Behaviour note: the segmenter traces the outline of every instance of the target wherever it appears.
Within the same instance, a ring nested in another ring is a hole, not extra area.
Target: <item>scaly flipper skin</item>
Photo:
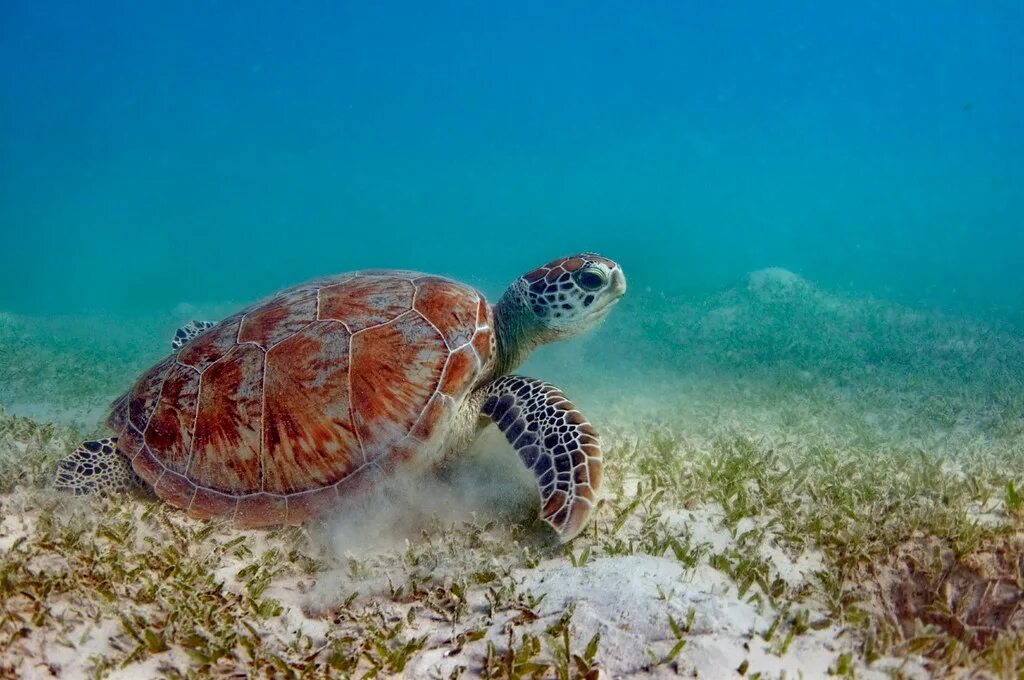
[[[172,350],[177,351],[192,339],[200,335],[216,325],[216,322],[192,320],[182,327],[177,330],[172,341]]]
[[[554,386],[535,379],[518,376],[504,376],[480,388],[484,393],[482,413],[496,424],[516,450],[524,464],[535,474],[541,497],[541,517],[559,534],[562,541],[568,541],[581,531],[596,503],[596,495],[601,483],[602,467],[600,443],[596,431],[570,401]]]
[[[140,488],[142,481],[134,472],[129,461],[117,448],[117,436],[98,440],[84,442],[71,454],[61,459],[57,464],[56,488],[76,495],[120,493]]]

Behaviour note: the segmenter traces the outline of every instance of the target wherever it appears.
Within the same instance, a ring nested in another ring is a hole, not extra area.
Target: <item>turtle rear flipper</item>
[[[559,534],[562,541],[568,541],[582,530],[596,504],[596,493],[600,487],[602,474],[601,448],[596,431],[559,389],[552,385],[535,379],[512,375],[499,378],[483,387],[485,399],[481,412],[498,426],[515,449],[524,465],[534,473],[541,496],[541,518]]]
[[[117,437],[112,437],[84,442],[71,454],[58,461],[55,487],[59,490],[69,492],[75,495],[100,494],[110,494],[130,491],[142,487],[142,481],[133,470],[130,462],[117,448]]]
[[[177,330],[172,340],[172,350],[177,351],[191,340],[205,332],[216,325],[216,322],[206,321],[192,320]]]

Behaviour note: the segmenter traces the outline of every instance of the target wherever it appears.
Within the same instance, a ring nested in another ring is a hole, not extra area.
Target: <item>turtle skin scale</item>
[[[380,479],[442,447],[458,406],[493,368],[497,353],[492,309],[479,291],[445,278],[411,272],[383,270],[341,275],[292,288],[230,317],[189,342],[143,375],[115,405],[108,422],[119,434],[118,447],[131,461],[133,469],[162,499],[198,518],[224,517],[243,527],[297,524],[371,488]]]

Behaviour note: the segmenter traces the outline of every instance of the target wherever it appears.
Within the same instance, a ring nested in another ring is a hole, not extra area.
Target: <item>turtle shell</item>
[[[384,475],[441,447],[454,413],[467,394],[494,365],[496,348],[491,307],[477,290],[444,278],[411,272],[367,271],[318,280],[290,289],[222,321],[146,372],[116,405],[109,424],[121,433],[118,444],[137,472],[161,498],[199,518],[228,517],[241,527],[300,522],[370,488]]]

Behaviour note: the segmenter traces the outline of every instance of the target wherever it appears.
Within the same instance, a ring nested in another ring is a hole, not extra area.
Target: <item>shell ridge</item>
[[[262,360],[261,393],[261,403],[259,436],[259,442],[260,450],[259,454],[260,468],[260,490],[264,492],[266,484],[266,470],[267,466],[265,458],[266,453],[265,449],[266,435],[266,387],[267,363],[269,350],[264,350]]]
[[[406,319],[419,319],[426,321],[428,325],[444,343],[444,335],[417,310],[410,307],[407,311],[401,313],[389,321],[365,328],[352,335],[351,343],[357,335],[374,329],[397,324]],[[435,380],[430,386],[429,396],[424,401],[424,405],[416,419],[418,421],[429,409],[430,401],[441,386],[441,377],[444,371],[443,365]],[[353,428],[357,435],[361,447],[363,447],[363,437],[360,431],[361,424],[353,412]],[[355,409],[355,400],[351,385],[351,375],[355,365],[354,359],[350,364],[349,370],[350,384],[350,404]],[[398,441],[393,443],[394,448],[414,430],[411,426]],[[445,366],[452,355],[445,342],[445,349],[448,355],[445,359]],[[367,460],[365,450],[363,449],[364,460]],[[351,350],[350,344],[350,356],[355,357]]]
[[[139,430],[143,437],[143,442],[145,442],[145,436],[151,422],[152,418],[160,404],[162,397],[163,389],[171,370],[169,365],[160,383],[160,386],[156,393],[157,397],[154,401],[153,406],[147,417],[145,425]],[[174,362],[177,363],[177,357]],[[129,423],[130,421],[130,413],[129,415]]]
[[[449,345],[444,333],[425,315],[420,311],[414,308],[409,311],[417,315],[429,325],[433,330],[437,332],[449,353],[449,355],[454,352],[458,348],[453,348]]]
[[[396,447],[407,439],[411,438],[422,441],[412,435],[424,418],[428,411],[431,402],[436,397],[440,396],[443,401],[446,398],[450,400],[452,398],[440,391],[441,380],[438,385],[427,399],[417,418],[409,429],[396,444]]]
[[[200,373],[201,376],[206,373],[209,369],[218,364],[222,362],[222,360],[226,358],[234,348],[240,346],[244,344],[253,344],[251,343],[239,343],[235,342],[237,343],[230,349],[219,357],[214,361],[209,363]]]
[[[420,292],[420,287],[417,283],[418,279],[413,279],[411,282],[413,286],[413,296],[410,304],[412,310],[416,310],[416,304],[418,296]]]
[[[258,343],[247,341],[250,344],[255,344],[267,353],[280,344],[290,339],[308,329],[313,323],[317,323],[320,319],[314,319],[301,328],[298,329],[291,334],[264,348]],[[331,322],[335,320],[327,320]]]
[[[478,290],[474,289],[474,293],[476,294],[476,310],[477,308],[476,317],[474,323],[475,328],[477,332],[480,330],[481,322],[480,318],[481,310],[483,307],[483,303],[485,299],[482,293]]]
[[[355,418],[355,396],[352,389],[352,367],[354,363],[353,346],[353,339],[356,334],[352,333],[347,323],[339,322],[345,327],[349,334],[348,343],[348,350],[349,364],[346,372],[346,376],[349,399],[349,420],[359,445],[360,455],[364,465],[367,463],[364,444]]]
[[[197,495],[198,495],[198,488],[196,484],[186,476],[185,478],[192,484],[193,490],[188,503],[186,507],[184,508],[187,514],[190,511]]]
[[[203,377],[202,372],[199,372],[199,382],[197,386],[196,395],[195,413],[193,419],[191,430],[188,455],[184,469],[183,476],[192,481],[189,474],[193,458],[193,450],[198,422],[200,401],[203,387],[202,380]],[[192,500],[194,501],[194,495]]]

